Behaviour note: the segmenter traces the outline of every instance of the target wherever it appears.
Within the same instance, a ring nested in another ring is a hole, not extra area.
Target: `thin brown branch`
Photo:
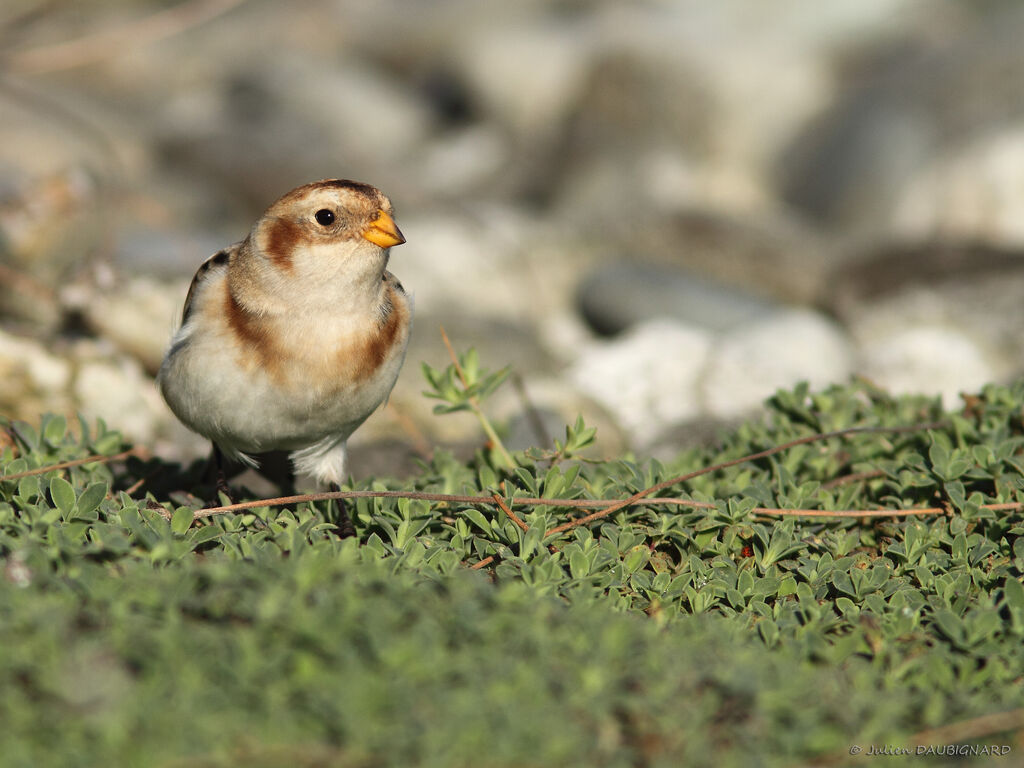
[[[492,495],[493,500],[518,527],[524,532],[528,531],[528,526],[508,507],[499,495],[496,493]]]
[[[915,508],[897,509],[893,508],[869,510],[826,510],[783,508],[768,508],[756,507],[751,510],[751,514],[771,516],[818,517],[831,518],[855,518],[894,517],[920,515],[925,516],[947,514],[947,509],[934,507],[926,508]]]
[[[643,498],[675,485],[688,481],[696,477],[736,465],[771,456],[799,445],[857,433],[898,432],[910,432],[936,428],[938,423],[904,427],[856,427],[811,435],[784,443],[765,450],[713,465],[667,480],[640,491],[627,499],[579,519],[562,524],[547,531],[546,536],[565,531],[607,516]]]
[[[281,506],[299,503],[338,499],[377,498],[402,498],[431,501],[453,504],[476,504],[493,505],[494,497],[405,491],[337,491],[297,495],[263,499],[223,506],[201,509],[196,512],[197,519],[225,513],[261,507]],[[618,500],[584,499],[566,499],[535,497],[515,497],[516,503],[528,506],[549,506],[567,508],[600,508],[618,504]],[[703,508],[714,508],[712,503],[679,498],[656,498],[642,500],[637,504],[650,505],[670,505]]]
[[[935,744],[952,744],[986,737],[1000,733],[1024,729],[1024,707],[986,715],[922,731],[910,737],[910,742],[916,745]]]
[[[125,493],[129,498],[136,492],[144,485],[148,478],[146,477],[142,477],[126,489],[125,488]]]
[[[709,466],[654,485],[623,500],[602,500],[523,497],[514,499],[517,504],[529,506],[550,506],[558,508],[598,508],[593,513],[547,530],[545,537],[603,518],[629,505],[672,505],[699,508],[713,508],[715,504],[680,498],[648,497],[652,494],[710,472],[777,454],[794,446],[855,433],[919,431],[936,427],[933,423],[908,427],[858,427],[807,436],[759,452]],[[197,510],[195,519],[260,507],[278,506],[333,499],[366,498],[403,498],[455,504],[503,504],[494,496],[478,496],[400,491],[337,491],[263,499]],[[945,514],[945,509],[938,508],[843,510],[779,509],[756,507],[751,513],[762,515],[845,518],[890,517]],[[1009,502],[984,506],[996,510],[1024,509],[1024,503]],[[518,525],[525,529],[525,524],[519,519]]]
[[[42,46],[9,54],[4,62],[8,71],[24,75],[31,75],[68,69],[96,62],[122,52],[129,48],[148,44],[176,34],[215,18],[240,4],[244,0],[189,0],[144,17],[60,43]]]
[[[114,455],[94,455],[79,459],[64,462],[8,475],[0,476],[0,482],[20,479],[24,477],[43,474],[53,471],[60,470],[89,463],[105,463],[119,460],[132,456],[143,456],[143,450],[138,447],[133,448]]]
[[[485,567],[494,561],[495,557],[492,555],[476,563],[469,567],[470,570],[477,570]]]
[[[327,500],[363,498],[399,498],[434,501],[450,504],[494,505],[496,501],[494,496],[478,496],[402,491],[338,491],[269,498],[196,510],[195,520],[226,513],[262,507],[270,507]],[[713,503],[674,497],[634,498],[623,500],[581,499],[567,499],[536,497],[515,497],[515,503],[525,506],[549,506],[557,508],[597,509],[601,512],[624,506],[680,506],[703,509],[715,508]],[[790,516],[848,518],[889,517],[944,514],[945,510],[938,508],[923,508],[851,510],[821,510],[754,507],[750,514]],[[1004,511],[1024,508],[1024,503],[1012,502],[982,506],[983,508]]]

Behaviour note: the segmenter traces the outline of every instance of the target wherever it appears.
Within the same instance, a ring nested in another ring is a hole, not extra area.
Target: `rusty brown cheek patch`
[[[265,241],[265,255],[274,263],[284,270],[291,270],[293,266],[292,261],[294,252],[303,236],[303,232],[301,226],[292,220],[284,218],[275,218],[268,223]]]

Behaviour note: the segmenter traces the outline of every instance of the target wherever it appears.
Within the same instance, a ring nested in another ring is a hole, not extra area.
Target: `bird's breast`
[[[256,377],[266,377],[281,391],[303,400],[309,397],[327,399],[343,396],[360,400],[373,400],[376,390],[384,388],[381,401],[393,385],[403,358],[411,327],[411,311],[408,300],[401,288],[388,283],[380,304],[372,311],[263,316],[247,311],[227,291],[224,315],[233,344],[236,363]]]

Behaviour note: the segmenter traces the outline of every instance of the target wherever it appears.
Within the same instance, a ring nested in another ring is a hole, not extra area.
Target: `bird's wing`
[[[211,277],[211,270],[220,267],[226,267],[232,254],[239,250],[243,242],[239,242],[219,251],[208,258],[199,266],[191,282],[184,304],[181,321],[182,325],[186,323],[191,312],[194,298],[199,287]]]

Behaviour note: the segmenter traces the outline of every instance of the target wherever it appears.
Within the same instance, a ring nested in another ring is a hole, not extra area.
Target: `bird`
[[[388,268],[390,249],[406,241],[395,222],[392,202],[374,186],[346,179],[324,179],[295,188],[270,205],[242,240],[210,256],[196,271],[187,293],[179,327],[173,335],[157,375],[159,390],[170,409],[186,427],[212,441],[219,490],[228,491],[223,470],[224,457],[255,467],[259,465],[253,454],[286,450],[295,472],[337,489],[345,479],[348,437],[390,396],[405,358],[413,319],[412,298]],[[355,533],[343,504],[339,504],[342,536]]]

